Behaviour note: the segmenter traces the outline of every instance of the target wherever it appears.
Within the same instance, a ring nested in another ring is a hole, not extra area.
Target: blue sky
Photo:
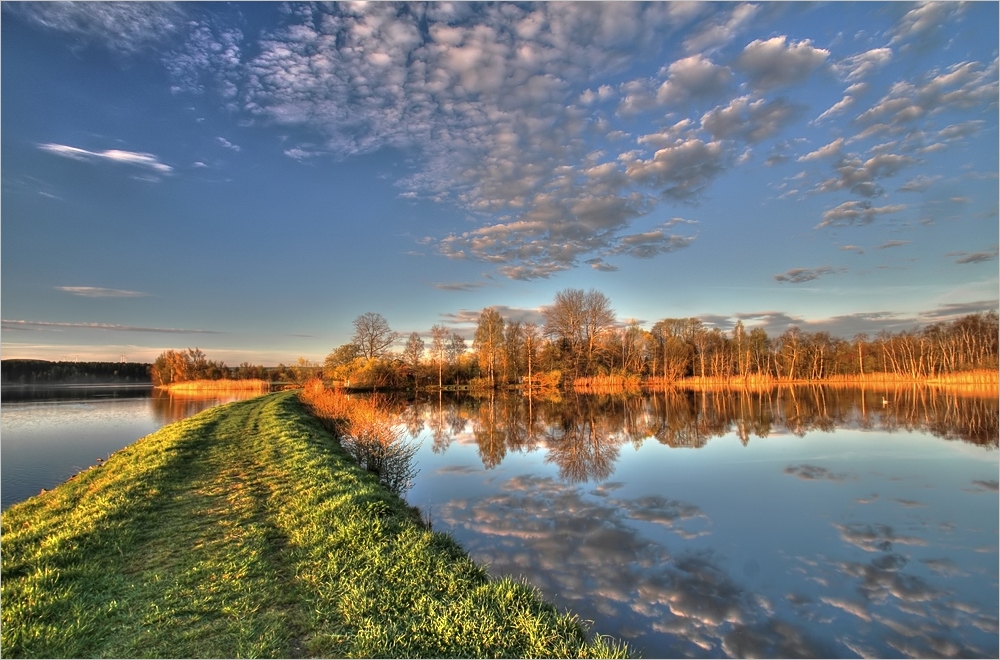
[[[481,309],[494,305],[508,318],[534,320],[560,289],[594,287],[608,295],[619,318],[649,325],[662,318],[697,316],[726,330],[738,319],[776,335],[791,324],[841,335],[906,328],[998,306],[998,3],[663,3],[421,4],[4,3],[2,7],[2,357],[152,360],[161,350],[197,346],[231,365],[318,359],[350,337],[355,316],[377,311],[404,335],[443,323],[469,337]]]

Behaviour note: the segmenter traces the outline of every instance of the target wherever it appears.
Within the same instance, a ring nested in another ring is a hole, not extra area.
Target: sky
[[[559,290],[595,288],[608,296],[619,320],[650,326],[662,318],[695,317],[728,331],[737,320],[775,336],[791,325],[841,336],[908,329],[998,307],[998,3],[564,3],[515,4],[39,3],[3,2],[0,17],[0,221],[2,358],[152,361],[162,350],[195,347],[230,365],[318,360],[350,338],[357,315],[378,312],[404,337],[439,323],[471,339],[479,312],[492,305],[507,319],[538,321]]]

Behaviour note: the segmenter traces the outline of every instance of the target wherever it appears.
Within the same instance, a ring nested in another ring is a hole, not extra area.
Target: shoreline
[[[634,377],[603,377],[598,384],[590,384],[588,379],[581,379],[568,383],[567,390],[579,393],[592,393],[596,394],[619,393],[627,394],[677,389],[704,390],[741,390],[764,391],[782,387],[797,387],[820,386],[866,389],[871,388],[892,389],[918,387],[932,387],[952,390],[975,389],[988,396],[1000,393],[1000,372],[977,370],[932,377],[912,377],[886,373],[875,373],[863,376],[836,376],[820,379],[780,379],[772,377],[689,377],[667,380],[654,377],[640,380]]]
[[[53,489],[11,506],[2,513],[2,652],[9,657],[489,657],[628,656],[628,648],[601,636],[591,636],[577,617],[559,611],[523,582],[490,578],[449,535],[430,530],[418,512],[352,461],[335,438],[304,408],[293,392],[282,392],[213,408],[144,437]]]

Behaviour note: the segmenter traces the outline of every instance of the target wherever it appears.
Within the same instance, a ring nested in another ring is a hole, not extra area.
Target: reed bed
[[[863,375],[839,375],[816,380],[802,379],[781,379],[768,375],[752,375],[745,378],[737,376],[729,377],[690,377],[678,379],[665,379],[661,377],[651,377],[642,380],[642,387],[647,390],[683,389],[716,390],[739,388],[753,390],[767,390],[778,386],[799,385],[820,385],[838,387],[890,387],[933,386],[985,396],[994,395],[1000,392],[997,372],[988,370],[976,370],[925,377],[883,372],[875,372]]]
[[[262,379],[219,379],[217,380],[196,380],[173,383],[158,387],[172,393],[194,393],[228,391],[255,391],[263,393],[269,392],[271,387],[270,382]]]
[[[997,371],[987,370],[972,370],[959,372],[938,374],[931,376],[914,376],[910,374],[903,374],[887,372],[877,372],[861,375],[849,375],[833,376],[821,381],[827,383],[842,383],[851,385],[868,384],[899,383],[908,384],[912,383],[937,385],[954,384],[997,385],[1000,375]]]
[[[382,406],[379,398],[350,399],[342,391],[326,389],[318,378],[307,382],[299,393],[299,399],[314,416],[329,430],[339,437],[341,445],[359,466],[378,476],[380,481],[395,494],[402,495],[410,486],[417,472],[413,465],[413,457],[419,448],[419,444],[408,441],[398,425],[396,416]]]

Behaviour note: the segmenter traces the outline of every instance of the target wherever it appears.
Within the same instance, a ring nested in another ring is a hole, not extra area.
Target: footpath
[[[447,535],[430,531],[414,510],[350,460],[338,443],[301,405],[292,391],[220,406],[164,428],[136,442],[52,490],[10,507],[2,515],[2,555],[0,655],[15,657],[625,657],[629,649],[601,636],[589,638],[580,620],[544,602],[530,586],[509,579],[493,580]]]

